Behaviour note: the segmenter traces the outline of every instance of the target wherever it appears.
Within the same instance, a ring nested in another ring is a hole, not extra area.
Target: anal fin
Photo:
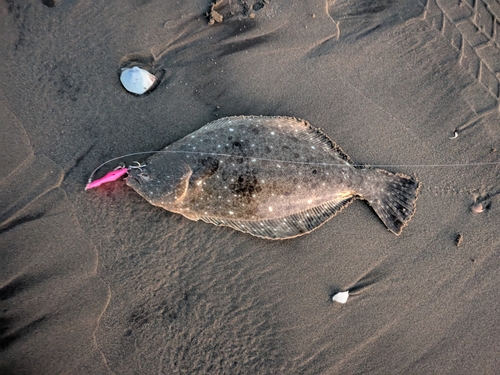
[[[247,220],[238,220],[222,218],[206,217],[199,218],[208,223],[220,226],[227,226],[240,231],[259,237],[267,239],[288,239],[306,234],[316,229],[334,216],[350,203],[355,198],[352,196],[332,201],[301,212],[287,216],[274,219],[258,220],[251,221]]]

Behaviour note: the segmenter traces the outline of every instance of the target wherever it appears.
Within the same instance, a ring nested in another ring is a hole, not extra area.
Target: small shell
[[[471,208],[471,210],[475,213],[480,213],[484,211],[484,207],[483,204],[479,203],[474,204]]]
[[[120,80],[125,89],[130,92],[138,95],[142,95],[150,89],[156,81],[156,77],[147,71],[138,67],[134,67],[132,68],[123,68],[120,76]]]
[[[335,301],[339,303],[344,304],[346,303],[349,296],[349,291],[344,291],[346,292],[341,292],[337,293],[332,297],[332,301]]]

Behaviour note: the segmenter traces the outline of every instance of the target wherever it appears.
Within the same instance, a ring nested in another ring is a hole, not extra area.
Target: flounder
[[[150,203],[191,219],[228,227],[267,239],[285,239],[307,234],[323,224],[357,198],[366,200],[390,231],[399,235],[414,213],[419,184],[415,179],[408,176],[370,167],[355,165],[345,153],[323,132],[301,119],[286,117],[239,116],[222,118],[212,122],[167,147],[147,160],[140,168],[130,168],[126,183]]]

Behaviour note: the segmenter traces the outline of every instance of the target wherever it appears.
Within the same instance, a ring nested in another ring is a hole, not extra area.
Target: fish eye
[[[142,180],[147,181],[151,180],[150,179],[149,174],[145,172],[140,172],[137,174]]]

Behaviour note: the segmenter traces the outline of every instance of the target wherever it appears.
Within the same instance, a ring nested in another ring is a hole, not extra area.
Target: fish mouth
[[[139,183],[137,184],[142,185],[142,181],[138,178],[134,176],[129,176],[126,178],[126,182],[129,186],[134,184],[135,183]],[[129,183],[132,182],[132,184]]]
[[[143,169],[139,168],[129,168],[128,172],[128,176],[126,181],[128,184],[129,180],[132,184],[129,186],[136,185],[134,186],[146,184],[150,182],[151,178],[148,172]]]
[[[140,186],[144,182],[142,178],[138,175],[137,171],[129,169],[128,173],[128,177],[125,180],[127,185],[133,187],[138,185]]]

